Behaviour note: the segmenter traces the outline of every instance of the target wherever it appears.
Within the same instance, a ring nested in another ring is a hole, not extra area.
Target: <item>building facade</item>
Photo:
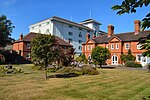
[[[91,35],[96,34],[94,35],[98,35],[97,36],[102,34],[105,33],[99,30],[99,26],[101,25],[100,23],[92,19],[89,19],[84,21],[80,23],[73,22],[65,19],[54,16],[54,17],[49,18],[40,22],[33,24],[29,26],[30,32],[40,33],[45,34],[51,34],[59,37],[63,39],[67,42],[69,41],[73,46],[75,49],[76,54],[81,54],[82,52],[82,42],[86,41],[86,35],[87,33]]]
[[[91,58],[92,49],[96,47],[97,46],[101,46],[105,48],[108,48],[111,53],[111,58],[107,60],[107,62],[106,63],[110,65],[116,65],[123,64],[123,63],[120,58],[121,54],[127,54],[129,49],[130,49],[132,53],[136,58],[136,62],[138,62],[142,64],[143,66],[150,62],[150,58],[148,57],[143,57],[142,54],[145,51],[140,49],[139,39],[142,38],[144,39],[145,38],[149,35],[150,35],[150,30],[144,31],[140,31],[140,22],[139,20],[135,20],[134,22],[135,30],[134,32],[122,33],[118,34],[114,34],[114,27],[113,25],[109,25],[108,28],[108,33],[107,35],[103,35],[98,37],[92,37],[91,39],[89,34],[87,34],[86,38],[87,36],[86,42],[82,44],[82,53],[85,54],[88,59],[92,59]]]
[[[14,50],[23,57],[25,58],[25,59],[30,61],[31,59],[31,48],[30,44],[31,40],[37,36],[38,35],[40,34],[38,33],[34,33],[32,32],[24,36],[21,34],[19,39],[17,41],[13,42],[13,50]],[[59,44],[58,45],[63,47],[64,49],[73,48],[73,46],[69,43],[60,38],[56,36],[55,35],[55,39],[57,43],[55,44]]]

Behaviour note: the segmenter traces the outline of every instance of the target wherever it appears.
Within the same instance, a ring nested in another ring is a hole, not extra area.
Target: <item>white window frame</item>
[[[86,51],[86,47],[85,45],[85,49]]]
[[[114,49],[114,44],[111,44],[111,49]]]
[[[142,58],[142,54],[137,54],[136,56],[136,60],[137,62],[141,62]],[[138,58],[140,55],[140,61]]]
[[[119,49],[119,44],[117,43],[116,45],[116,49]]]
[[[131,49],[130,48],[130,44],[128,43],[125,44],[125,49]],[[127,47],[128,44],[128,48]]]
[[[137,44],[137,49],[140,50],[141,48],[141,44]]]

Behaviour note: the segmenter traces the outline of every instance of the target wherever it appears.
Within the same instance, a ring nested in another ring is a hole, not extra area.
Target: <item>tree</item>
[[[135,61],[135,58],[132,54],[131,50],[128,50],[128,54],[127,55],[123,54],[121,56],[121,61],[123,61],[125,63],[129,61]]]
[[[140,40],[139,44],[141,44],[141,50],[145,50],[145,52],[141,55],[145,56],[150,57],[150,35],[149,35],[145,38],[147,39],[138,39]]]
[[[111,55],[109,50],[106,48],[100,47],[102,46],[98,46],[92,50],[92,55],[91,53],[92,60],[96,63],[100,65],[101,68],[101,66],[105,61],[106,63],[106,60],[110,58],[110,54]]]
[[[87,63],[87,59],[85,55],[86,54],[82,54],[82,55],[76,58],[76,61]]]
[[[12,22],[10,20],[9,21],[5,15],[1,15],[0,18],[0,47],[5,47],[6,45],[11,43],[14,39],[13,39],[10,37],[13,29],[14,27],[13,25],[12,27]]]
[[[125,13],[135,13],[137,8],[140,8],[138,7],[142,8],[143,6],[147,7],[150,3],[150,0],[123,0],[121,5],[115,5],[111,8],[114,10],[120,10],[116,13],[120,15],[121,15]],[[150,26],[150,13],[148,13],[144,19],[142,21],[142,28],[144,31],[145,28],[149,28]]]
[[[45,76],[47,80],[47,66],[53,62],[55,58],[54,55],[54,51],[53,47],[55,42],[55,37],[51,35],[40,34],[31,41],[31,48],[32,46],[31,51],[31,55],[33,63],[34,62],[39,62],[41,66],[42,65],[45,69]]]

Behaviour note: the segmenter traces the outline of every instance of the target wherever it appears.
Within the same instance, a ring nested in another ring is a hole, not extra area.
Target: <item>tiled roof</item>
[[[110,37],[106,36],[108,35],[104,35],[91,39],[96,43],[105,43],[109,42],[112,38],[116,37],[120,39],[120,40],[124,42],[137,41],[141,38],[146,38],[149,34],[150,36],[150,30],[146,30],[148,31],[143,31],[138,34],[135,35],[134,32],[123,33],[119,34],[114,34]]]
[[[34,33],[32,32],[28,34],[23,37],[23,40],[19,40],[19,39],[13,43],[20,42],[29,42],[38,35],[41,33]],[[73,46],[71,44],[60,38],[56,36],[55,35],[55,39],[59,45],[66,46]]]

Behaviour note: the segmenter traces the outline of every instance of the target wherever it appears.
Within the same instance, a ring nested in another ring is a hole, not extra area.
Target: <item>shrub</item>
[[[12,74],[23,73],[22,69],[18,67],[14,67],[10,68],[5,66],[1,67],[0,68],[0,72],[4,74],[10,74],[8,73]]]
[[[148,70],[150,73],[150,63],[149,63],[146,65],[145,66]]]
[[[93,68],[88,66],[85,66],[80,68],[78,67],[73,67],[75,68],[71,67],[64,67],[60,69],[57,71],[55,72],[60,73],[73,73],[79,75],[97,75],[100,73],[95,69],[97,68]]]
[[[128,67],[138,68],[142,68],[142,65],[137,63],[133,61],[129,61],[125,63],[125,66]]]

